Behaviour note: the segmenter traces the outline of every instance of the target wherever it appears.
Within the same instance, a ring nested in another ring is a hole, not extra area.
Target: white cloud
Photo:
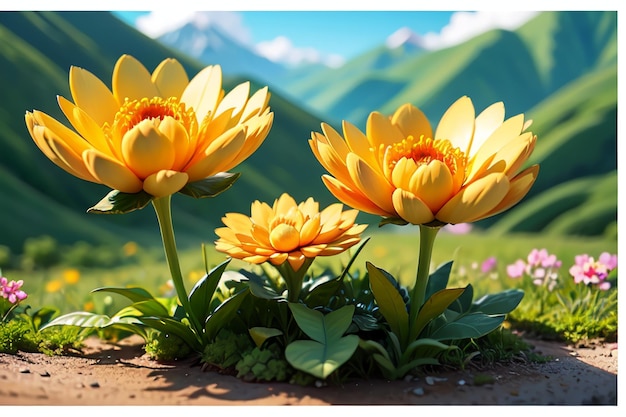
[[[530,19],[538,14],[538,12],[530,11],[480,11],[476,12],[457,12],[452,15],[450,23],[443,28],[440,33],[429,32],[423,37],[424,45],[429,49],[440,49],[458,44],[480,34],[492,29],[501,29],[514,30]]]
[[[251,42],[251,36],[248,28],[244,26],[241,14],[236,12],[222,11],[185,11],[184,9],[179,12],[170,10],[153,11],[148,14],[139,17],[136,22],[136,27],[141,31],[150,37],[155,38],[163,34],[180,28],[188,23],[192,23],[197,27],[201,29],[211,26],[217,27],[223,32],[242,44],[247,45]]]
[[[344,58],[338,55],[323,56],[318,50],[308,47],[303,48],[297,47],[292,44],[291,40],[283,36],[278,36],[275,39],[258,43],[254,48],[257,53],[272,61],[294,66],[305,63],[323,63],[334,68],[340,66],[345,62]]]

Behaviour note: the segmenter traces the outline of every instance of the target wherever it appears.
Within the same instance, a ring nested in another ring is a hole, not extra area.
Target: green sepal
[[[379,227],[381,227],[387,224],[391,224],[403,226],[408,224],[409,223],[405,220],[399,217],[387,217],[382,219],[379,223]]]
[[[149,204],[154,197],[144,191],[141,191],[137,193],[124,193],[117,190],[114,190],[110,192],[95,205],[87,210],[87,213],[100,214],[123,214],[142,209]]]
[[[240,173],[233,173],[223,172],[185,185],[179,192],[197,199],[201,198],[214,197],[230,188],[240,176]]]

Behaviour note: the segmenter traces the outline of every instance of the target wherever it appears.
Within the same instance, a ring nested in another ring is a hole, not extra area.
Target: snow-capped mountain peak
[[[422,49],[424,48],[424,44],[423,40],[421,36],[417,34],[407,27],[402,27],[387,37],[385,44],[390,49],[394,49],[399,47],[405,45],[411,46],[415,48]]]

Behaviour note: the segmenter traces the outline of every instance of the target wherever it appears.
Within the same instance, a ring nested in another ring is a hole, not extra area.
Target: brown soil
[[[535,352],[553,359],[545,363],[519,362],[479,370],[474,368],[462,371],[438,372],[416,379],[398,381],[370,380],[355,381],[339,386],[304,387],[282,383],[248,383],[231,376],[205,371],[191,362],[161,363],[149,359],[142,350],[141,339],[129,338],[117,345],[105,344],[97,339],[87,339],[83,355],[50,357],[42,354],[20,353],[14,355],[0,354],[0,405],[370,405],[496,405],[573,405],[590,404],[617,405],[617,344],[601,344],[585,347],[572,347],[553,342],[531,341]]]

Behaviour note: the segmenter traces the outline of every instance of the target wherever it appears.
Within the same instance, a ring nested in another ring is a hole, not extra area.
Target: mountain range
[[[219,39],[225,49],[203,58],[165,43],[165,37],[184,39],[183,33],[167,34],[157,42],[105,12],[0,12],[0,88],[4,99],[0,111],[0,194],[3,198],[0,220],[0,244],[19,251],[25,238],[48,234],[67,244],[81,240],[99,243],[135,240],[142,244],[161,244],[155,217],[149,208],[124,215],[94,215],[84,212],[110,191],[106,187],[81,181],[53,165],[35,146],[24,126],[24,112],[36,108],[64,121],[56,103],[57,94],[69,98],[68,73],[70,65],[84,67],[109,84],[114,63],[124,52],[135,56],[150,70],[166,57],[178,58],[191,77],[208,63],[224,63],[224,88],[228,91],[241,82],[251,79],[253,91],[267,84],[272,92],[270,105],[276,117],[271,131],[261,148],[234,171],[243,173],[232,189],[213,199],[197,200],[181,195],[173,196],[173,214],[179,244],[197,244],[198,239],[210,243],[224,213],[231,211],[249,213],[252,200],[271,202],[283,192],[289,192],[299,202],[312,195],[323,206],[336,201],[319,180],[323,170],[305,143],[313,131],[319,131],[322,120],[337,127],[343,118],[361,126],[370,110],[392,111],[401,103],[409,101],[421,107],[432,121],[438,118],[449,104],[462,95],[470,95],[478,110],[502,99],[509,115],[523,112],[534,119],[533,130],[540,137],[531,161],[542,164],[539,178],[524,204],[481,224],[497,232],[524,231],[595,235],[613,229],[617,215],[617,18],[615,12],[544,12],[515,31],[490,31],[463,44],[438,51],[427,51],[410,41],[380,46],[336,69],[316,67],[286,71],[272,80],[259,73],[247,75],[226,64],[241,51],[222,34],[213,33],[207,42]],[[243,54],[238,59],[250,68],[261,68],[254,57]],[[361,221],[375,223],[373,219],[364,214]]]

